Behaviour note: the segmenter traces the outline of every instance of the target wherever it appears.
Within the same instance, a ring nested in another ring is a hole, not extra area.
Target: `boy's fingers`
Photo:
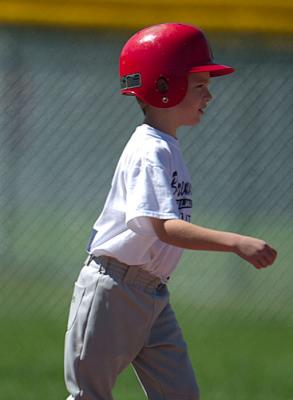
[[[264,268],[263,263],[258,259],[251,261],[251,264],[257,269],[259,269]]]
[[[273,248],[271,247],[267,244],[266,243],[265,249],[267,252],[273,256],[276,256],[277,255],[277,251]]]
[[[276,259],[277,255],[278,254],[276,250],[270,248],[270,254],[274,261]]]
[[[265,252],[259,256],[255,261],[253,264],[257,269],[264,268],[268,267],[268,266],[272,265],[276,257],[276,254],[272,254],[267,252]]]
[[[259,268],[265,268],[269,265],[267,259],[264,257],[263,257],[259,259],[258,262]]]
[[[264,255],[263,258],[266,265],[266,267],[272,265],[274,261],[274,258],[270,256],[266,255]]]
[[[265,250],[264,256],[269,260],[267,261],[271,264],[270,265],[273,263],[277,256],[277,251],[270,247],[271,246],[266,245]]]
[[[252,264],[258,269],[266,268],[267,267],[273,264],[275,257],[270,256],[266,254],[260,254],[256,259],[251,261]]]

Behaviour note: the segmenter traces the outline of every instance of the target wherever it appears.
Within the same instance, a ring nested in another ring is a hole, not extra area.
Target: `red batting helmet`
[[[159,108],[168,108],[179,104],[185,96],[187,90],[188,80],[188,73],[193,72],[210,72],[211,77],[232,73],[234,69],[228,66],[217,64],[213,61],[213,56],[208,42],[203,32],[197,27],[190,25],[175,23],[168,23],[151,26],[142,30],[133,35],[126,43],[123,48],[120,55],[120,71],[121,93],[123,94],[136,96],[146,103]]]

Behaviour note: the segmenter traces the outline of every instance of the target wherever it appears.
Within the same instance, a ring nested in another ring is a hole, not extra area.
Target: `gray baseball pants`
[[[98,257],[91,260],[83,267],[75,284],[74,292],[69,314],[68,325],[65,340],[65,381],[71,400],[112,400],[112,389],[120,372],[131,363],[134,368],[148,399],[155,400],[199,400],[199,393],[194,373],[187,353],[187,349],[173,311],[169,302],[169,294],[166,285],[161,284],[157,278],[136,266],[128,266],[108,257]]]

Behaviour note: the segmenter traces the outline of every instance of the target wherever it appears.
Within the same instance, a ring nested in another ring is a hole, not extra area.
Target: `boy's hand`
[[[267,267],[273,264],[277,256],[277,251],[268,245],[265,241],[261,240],[251,237],[243,236],[239,236],[235,248],[235,253],[258,269]]]

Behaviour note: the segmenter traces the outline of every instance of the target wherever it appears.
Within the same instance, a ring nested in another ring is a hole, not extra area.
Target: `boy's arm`
[[[150,218],[152,224],[158,238],[165,243],[185,249],[200,250],[216,251],[233,252],[253,265],[257,268],[263,268],[269,266],[275,261],[277,254],[276,250],[269,246],[265,241],[254,238],[233,233],[214,230],[195,225],[179,219],[165,220],[154,218]]]

